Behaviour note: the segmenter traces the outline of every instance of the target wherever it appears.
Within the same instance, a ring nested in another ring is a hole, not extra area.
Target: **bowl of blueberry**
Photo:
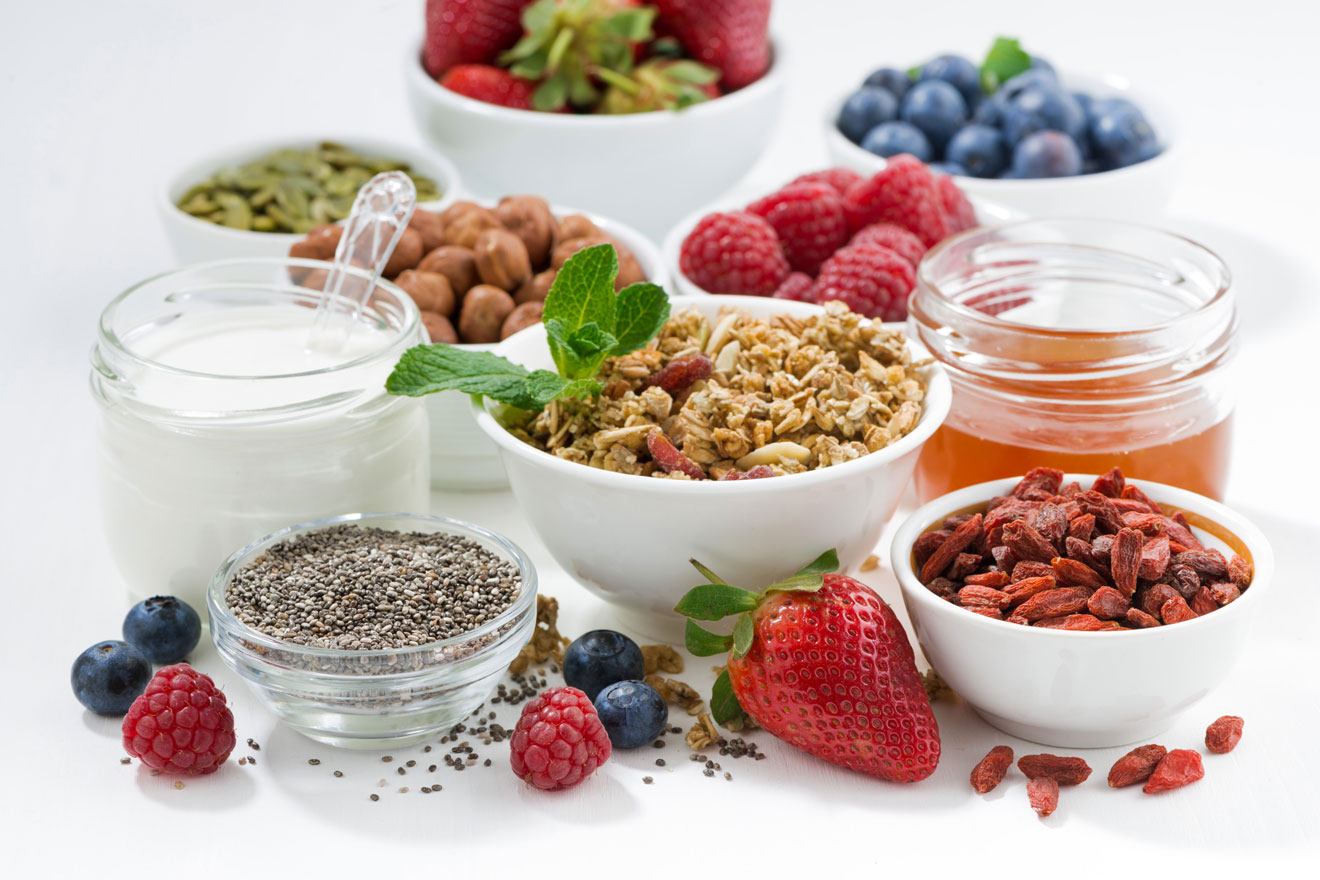
[[[887,158],[905,152],[930,163],[933,169],[953,175],[965,193],[1034,215],[1065,214],[1146,220],[1163,212],[1174,183],[1177,158],[1174,123],[1163,104],[1148,95],[1134,91],[1126,80],[1114,75],[1091,77],[1058,72],[1046,59],[1025,52],[1015,39],[998,38],[980,65],[960,55],[944,54],[909,69],[880,67],[831,107],[824,122],[828,146],[835,162],[867,174],[885,166]]]

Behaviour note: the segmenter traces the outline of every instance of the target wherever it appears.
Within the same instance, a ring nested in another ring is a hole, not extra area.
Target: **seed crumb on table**
[[[877,569],[879,566],[879,559],[877,555],[873,554],[867,556],[865,560],[859,565],[859,571],[864,572],[868,572]]]

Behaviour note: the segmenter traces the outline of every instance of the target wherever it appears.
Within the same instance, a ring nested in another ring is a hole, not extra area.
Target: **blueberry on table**
[[[172,664],[183,660],[197,645],[201,635],[201,624],[198,614],[190,605],[173,596],[155,596],[135,605],[126,615],[123,625],[123,638],[151,662],[159,664]]]
[[[1052,88],[1029,87],[1011,99],[1005,109],[1002,129],[1009,144],[1016,144],[1028,135],[1038,131],[1051,130],[1064,132],[1075,141],[1084,136],[1086,128],[1086,117],[1081,108],[1071,96],[1056,87]]]
[[[968,108],[974,108],[982,99],[984,95],[981,85],[981,77],[979,68],[967,58],[957,55],[947,54],[936,57],[922,67],[917,81],[940,80],[950,83],[957,89],[964,99]]]
[[[969,175],[982,178],[994,178],[1009,166],[1010,152],[1004,136],[998,129],[984,125],[971,124],[960,129],[949,142],[946,151],[946,161],[963,167]]]
[[[922,131],[931,143],[935,151],[942,155],[946,144],[968,119],[967,104],[956,87],[942,80],[932,79],[919,82],[911,88],[902,104],[901,118]]]
[[[872,87],[863,87],[850,95],[845,101],[838,116],[837,125],[840,131],[854,143],[860,143],[866,134],[876,126],[896,118],[899,104],[897,98],[885,89]]]
[[[888,157],[903,153],[909,153],[924,162],[930,162],[933,157],[933,149],[927,137],[916,127],[906,122],[895,121],[884,123],[872,129],[862,141],[861,146],[868,151],[877,155]]]
[[[569,645],[564,654],[563,669],[565,683],[582,691],[592,700],[606,687],[620,681],[642,678],[645,672],[643,656],[639,647],[633,640],[617,632],[606,630],[594,630],[583,635]]]
[[[864,81],[863,86],[882,88],[890,92],[896,99],[901,100],[912,84],[912,80],[905,71],[890,67],[882,67],[872,72]]]
[[[1125,167],[1158,155],[1160,150],[1156,136],[1149,123],[1139,111],[1132,108],[1119,106],[1095,118],[1090,127],[1091,146],[1095,157],[1104,168],[1111,169]]]
[[[665,731],[668,720],[668,708],[662,696],[651,686],[639,680],[628,680],[615,683],[604,689],[594,701],[594,706],[614,748],[630,749],[642,746],[654,740]]]
[[[132,646],[122,641],[110,640],[91,646],[79,655],[72,666],[71,683],[76,697],[83,706],[95,713],[109,715],[123,715],[128,711],[136,697],[142,693],[152,676],[151,666],[145,657]]]
[[[1033,133],[1024,138],[1014,149],[1012,168],[1013,178],[1043,178],[1073,176],[1079,174],[1082,168],[1082,157],[1074,140],[1063,132],[1048,130]]]

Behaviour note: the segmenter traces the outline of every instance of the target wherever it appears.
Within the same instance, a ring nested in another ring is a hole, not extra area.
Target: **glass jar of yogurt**
[[[321,293],[291,281],[326,264],[294,259],[249,259],[200,264],[148,279],[116,297],[102,314],[92,356],[91,391],[101,407],[98,442],[102,508],[112,554],[134,599],[170,593],[201,609],[213,570],[236,548],[291,523],[352,512],[426,513],[429,505],[429,439],[427,418],[420,401],[386,394],[383,383],[404,350],[426,340],[417,307],[399,288],[381,281],[360,316],[341,308],[315,345],[311,333]]]

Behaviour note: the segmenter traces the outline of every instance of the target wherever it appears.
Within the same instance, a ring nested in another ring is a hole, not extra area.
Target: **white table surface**
[[[5,184],[0,246],[7,275],[0,335],[3,488],[0,587],[5,591],[0,840],[13,876],[127,876],[195,859],[193,874],[312,875],[472,867],[508,877],[514,865],[564,876],[692,875],[754,865],[871,872],[896,865],[951,875],[981,864],[998,875],[1195,870],[1203,876],[1279,863],[1293,876],[1320,863],[1320,690],[1316,674],[1320,617],[1316,349],[1320,267],[1314,41],[1320,27],[1315,5],[1122,1],[1082,6],[1039,2],[776,2],[776,24],[792,38],[796,67],[779,133],[737,192],[755,195],[825,161],[816,126],[820,104],[881,63],[914,63],[943,50],[979,55],[997,32],[1015,34],[1063,68],[1123,73],[1179,110],[1187,143],[1185,172],[1166,224],[1219,250],[1235,272],[1242,320],[1237,443],[1228,502],[1256,521],[1275,545],[1279,580],[1232,677],[1161,738],[1169,747],[1198,745],[1208,721],[1226,712],[1247,718],[1244,741],[1229,757],[1208,756],[1205,781],[1160,798],[1107,790],[1101,780],[1120,749],[1085,751],[1097,774],[1085,787],[1065,790],[1056,816],[1042,823],[1028,808],[1020,778],[985,798],[970,792],[966,774],[991,744],[1008,741],[1020,754],[1037,749],[991,729],[960,702],[937,704],[944,758],[932,779],[907,788],[844,772],[757,735],[768,761],[722,761],[735,780],[703,778],[675,736],[664,751],[618,752],[597,777],[566,794],[542,795],[512,777],[502,748],[482,748],[496,766],[437,773],[443,793],[419,795],[430,774],[393,772],[420,748],[398,750],[395,764],[318,745],[275,723],[207,646],[192,659],[227,689],[241,740],[256,738],[260,753],[240,746],[220,773],[173,788],[172,779],[119,763],[118,722],[86,714],[69,693],[68,666],[84,646],[117,634],[127,602],[103,540],[94,485],[94,406],[87,392],[87,354],[101,307],[128,284],[173,265],[150,198],[160,177],[220,139],[353,131],[418,142],[404,99],[401,56],[421,28],[420,1],[47,2],[7,3],[0,33],[0,166]],[[434,510],[502,530],[532,553],[568,634],[611,623],[611,611],[560,572],[505,493],[435,496]],[[894,578],[885,567],[862,576],[902,611]],[[683,678],[704,689],[711,683],[708,661],[693,661]]]

